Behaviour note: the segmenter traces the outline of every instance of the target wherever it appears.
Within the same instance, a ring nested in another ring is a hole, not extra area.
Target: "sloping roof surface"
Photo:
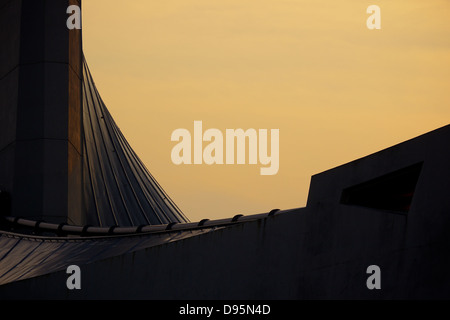
[[[85,60],[83,60],[83,116],[84,138],[84,187],[87,224],[98,226],[132,226],[165,224],[173,222],[183,223],[189,221],[161,187],[133,150],[116,124],[101,98],[94,83],[93,79]]]
[[[210,228],[196,230],[150,234],[141,234],[137,235],[81,238],[64,238],[29,236],[0,231],[0,285],[64,270],[69,266],[73,264],[80,266],[89,263],[162,244],[177,241],[208,232],[214,229]]]

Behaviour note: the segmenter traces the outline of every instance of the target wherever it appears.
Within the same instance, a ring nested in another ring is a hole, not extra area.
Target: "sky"
[[[311,176],[446,125],[450,123],[450,0],[339,0],[167,0],[163,1],[137,0],[130,1],[96,0],[83,2],[83,39],[84,53],[98,89],[109,110],[128,141],[152,174],[190,220],[230,218],[237,214],[254,214],[267,212],[274,208],[285,209],[302,207],[306,205]],[[171,158],[172,148],[178,143],[171,141],[171,133],[180,127],[194,133],[194,121],[202,121],[204,131],[211,128],[219,129],[225,135],[226,129],[279,129],[279,172],[275,175],[260,176],[260,164],[222,165],[175,165]],[[370,15],[365,10],[371,5],[379,6],[381,14],[381,29],[368,30],[366,22]]]

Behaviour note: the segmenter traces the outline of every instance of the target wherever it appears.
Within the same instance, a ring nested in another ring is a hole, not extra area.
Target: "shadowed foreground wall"
[[[312,177],[307,208],[293,210],[260,220],[236,225],[197,236],[80,266],[82,274],[82,290],[69,292],[66,287],[67,274],[63,271],[52,274],[1,286],[0,295],[7,298],[94,299],[415,299],[450,298],[450,257],[448,253],[450,248],[450,200],[447,196],[450,189],[450,154],[446,146],[450,140],[450,125],[435,131]],[[339,203],[344,189],[399,170],[420,162],[422,166],[413,195],[410,209],[405,213]],[[378,265],[381,269],[381,290],[369,290],[365,284],[369,275],[365,272],[370,265]]]

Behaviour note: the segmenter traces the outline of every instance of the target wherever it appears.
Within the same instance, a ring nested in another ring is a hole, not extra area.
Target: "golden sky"
[[[450,1],[446,0],[325,0],[134,0],[130,1],[96,0],[83,2],[83,30],[84,52],[98,89],[115,120],[136,152],[165,190],[191,220],[227,218],[239,213],[248,214],[267,212],[274,208],[287,209],[305,206],[312,175],[372,153],[450,123]],[[203,129],[216,128],[224,133],[227,128],[280,129],[280,167],[277,176],[263,176],[259,174],[260,165],[174,165],[171,160],[171,151],[176,143],[170,140],[174,129],[185,128],[192,132],[195,119],[203,121]],[[381,8],[381,30],[368,30],[366,8],[373,3]]]

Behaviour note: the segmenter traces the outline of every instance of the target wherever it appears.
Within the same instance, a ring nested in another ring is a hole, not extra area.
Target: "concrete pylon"
[[[84,220],[81,208],[82,198],[82,78],[82,47],[81,30],[67,28],[67,8],[71,5],[81,6],[81,0],[0,0],[0,190],[10,198],[10,206],[3,206],[3,214],[58,223],[82,224]]]

